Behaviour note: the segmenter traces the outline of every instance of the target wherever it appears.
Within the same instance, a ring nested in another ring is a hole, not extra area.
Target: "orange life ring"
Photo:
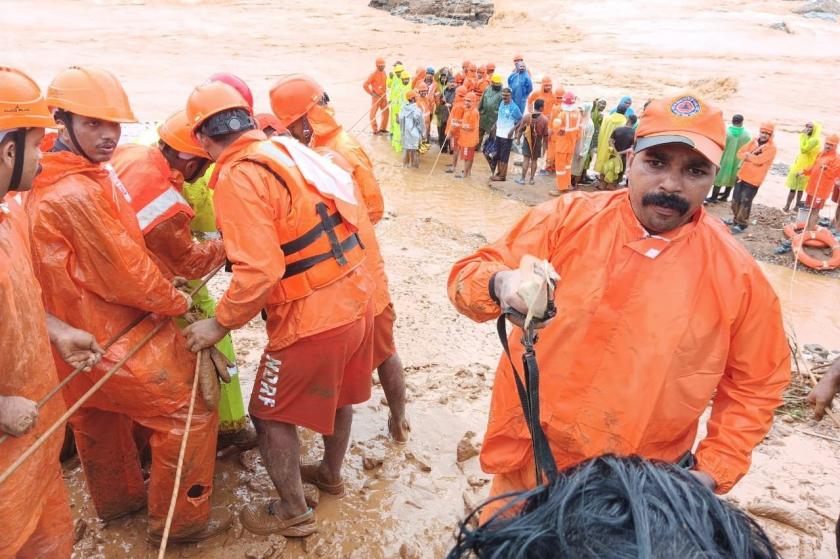
[[[790,223],[783,228],[783,231],[788,240],[803,232],[807,224],[803,222],[797,222],[795,223]],[[809,237],[805,241],[805,246],[817,248],[825,246],[823,242]]]
[[[800,263],[810,268],[818,270],[832,270],[840,267],[840,243],[827,228],[820,228],[815,231],[805,232],[796,235],[792,240],[792,247]],[[826,260],[821,260],[814,257],[807,253],[803,248],[803,240],[806,247],[809,241],[818,242],[820,247],[829,247],[832,251],[832,255],[830,259]]]

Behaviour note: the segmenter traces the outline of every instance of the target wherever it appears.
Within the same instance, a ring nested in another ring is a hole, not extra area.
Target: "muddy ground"
[[[828,131],[840,131],[840,113],[834,110],[840,75],[827,71],[840,56],[840,28],[835,23],[801,18],[790,11],[801,3],[778,0],[656,0],[579,2],[568,0],[497,0],[495,14],[486,28],[423,26],[366,6],[367,2],[289,0],[285,2],[212,0],[47,0],[0,3],[4,63],[27,69],[44,88],[59,70],[71,64],[95,64],[110,69],[121,79],[140,120],[159,120],[182,106],[191,89],[215,71],[235,71],[253,87],[258,112],[268,111],[267,90],[280,74],[305,70],[326,85],[340,118],[369,148],[385,193],[389,216],[378,227],[397,311],[396,342],[406,365],[413,436],[406,448],[391,444],[385,436],[387,414],[379,388],[370,402],[357,408],[346,472],[350,492],[342,499],[323,496],[317,510],[321,532],[302,543],[252,536],[237,525],[228,534],[196,546],[173,546],[166,557],[440,557],[452,542],[452,530],[465,511],[486,494],[488,480],[473,457],[457,463],[457,445],[470,430],[479,442],[484,431],[493,372],[500,350],[492,325],[477,325],[456,314],[446,298],[445,281],[451,263],[500,233],[550,189],[551,181],[542,177],[532,193],[508,182],[503,190],[489,188],[480,162],[472,179],[460,182],[432,167],[434,151],[423,159],[420,170],[405,172],[383,137],[370,137],[366,121],[368,100],[360,86],[377,56],[404,60],[410,67],[495,62],[503,75],[510,70],[512,54],[521,50],[536,80],[545,72],[583,98],[607,97],[612,106],[622,94],[632,94],[638,107],[649,97],[690,87],[717,101],[727,115],[742,112],[751,131],[766,119],[777,122],[778,163],[789,164],[797,151],[797,133],[805,121],[820,119]],[[787,524],[757,516],[789,559],[835,559],[832,522],[840,509],[840,431],[827,422],[813,424],[802,407],[800,390],[756,453],[751,471],[727,497],[752,511],[785,520]],[[840,318],[836,310],[836,279],[765,263],[763,268],[781,297],[787,323],[800,340],[840,349]],[[155,557],[156,550],[145,543],[145,517],[141,514],[102,527],[93,515],[78,466],[66,470],[80,529],[76,557]],[[264,469],[231,454],[219,460],[213,501],[236,510],[254,499],[273,495]],[[244,392],[249,393],[265,336],[258,319],[235,334]],[[757,225],[748,233],[767,246],[750,248],[759,260],[772,246],[782,223],[767,209],[765,236],[763,210],[756,207]],[[755,202],[771,208],[782,204],[784,175],[771,175]],[[303,432],[308,457],[318,454],[318,440]],[[228,279],[220,276],[211,286],[219,294]],[[784,21],[789,32],[772,29]]]

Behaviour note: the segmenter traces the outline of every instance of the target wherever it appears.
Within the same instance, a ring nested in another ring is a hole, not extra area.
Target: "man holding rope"
[[[629,189],[598,193],[577,193],[542,204],[528,212],[503,238],[456,263],[449,278],[449,297],[460,312],[481,323],[512,309],[524,314],[529,311],[520,295],[520,261],[527,256],[547,260],[561,275],[556,290],[556,317],[542,329],[536,351],[541,377],[540,419],[559,470],[604,453],[631,454],[688,465],[695,461],[692,474],[718,493],[726,493],[748,470],[752,450],[767,432],[790,375],[790,354],[782,323],[779,301],[755,261],[719,221],[706,215],[702,203],[711,188],[726,138],[721,112],[689,93],[651,102],[640,121],[635,147],[628,162]],[[495,475],[491,491],[492,496],[537,485],[529,435],[509,361],[503,357],[497,370],[488,426],[481,452],[482,469]],[[714,396],[708,434],[691,455],[699,418]],[[514,362],[520,360],[524,348],[517,331],[508,339]],[[485,522],[501,502],[481,515]]]
[[[176,325],[168,318],[183,315],[191,305],[190,297],[178,291],[162,274],[146,249],[129,194],[109,164],[121,133],[121,123],[135,120],[122,86],[110,72],[90,67],[70,67],[59,74],[50,85],[46,99],[62,128],[52,151],[44,155],[44,168],[26,202],[32,236],[33,259],[47,310],[72,325],[91,331],[100,339],[108,339],[146,312],[155,313],[120,338],[91,372],[74,378],[67,386],[64,400],[73,405],[106,371],[163,322],[164,326],[70,418],[89,491],[98,515],[105,520],[125,516],[148,506],[150,541],[160,540],[174,484],[177,459],[190,400],[195,361]],[[210,538],[229,526],[231,519],[226,508],[210,509],[218,415],[198,402],[190,433],[182,482],[173,523],[171,542],[192,542]],[[151,432],[152,467],[147,491],[133,435],[135,423]],[[68,367],[57,362],[60,377],[68,376]]]
[[[16,69],[0,66],[0,299],[0,372],[0,434],[14,438],[0,442],[0,471],[4,471],[25,450],[64,412],[64,404],[58,397],[36,405],[35,401],[42,398],[59,382],[50,351],[50,341],[58,355],[71,366],[89,370],[101,357],[102,350],[90,334],[72,327],[45,312],[41,302],[41,292],[32,269],[27,218],[14,193],[29,191],[40,168],[41,153],[39,147],[46,127],[55,127],[55,123],[35,81]],[[26,470],[19,470],[0,485],[0,517],[14,523],[14,528],[0,531],[0,557],[70,557],[73,544],[72,517],[59,463],[62,438],[57,435],[31,457]]]

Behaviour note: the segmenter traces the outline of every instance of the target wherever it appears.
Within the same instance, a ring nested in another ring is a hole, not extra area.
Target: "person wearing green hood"
[[[491,78],[491,86],[485,89],[481,97],[478,107],[480,116],[479,125],[479,141],[476,150],[480,150],[483,143],[484,136],[496,123],[498,116],[499,107],[502,100],[502,79],[500,75],[494,74]]]
[[[402,154],[402,146],[400,125],[398,120],[401,109],[406,103],[406,93],[412,89],[410,84],[412,76],[408,71],[404,70],[399,75],[399,80],[395,79],[390,98],[390,112],[392,139],[392,147],[397,153]]]
[[[736,182],[738,171],[741,165],[741,160],[736,156],[741,147],[750,141],[750,135],[743,126],[744,116],[737,114],[732,117],[731,125],[728,127],[725,148],[721,158],[719,171],[715,178],[713,190],[704,203],[711,204],[719,202],[726,202]]]
[[[589,168],[593,155],[597,153],[599,138],[600,127],[604,117],[604,111],[606,107],[606,100],[598,98],[596,98],[592,105],[591,114],[591,119],[594,129],[588,152],[583,162],[582,168],[581,183],[586,184],[593,182],[588,176],[586,172]]]
[[[788,213],[795,197],[796,206],[800,205],[803,193],[808,183],[808,177],[804,174],[813,164],[819,155],[822,148],[821,124],[808,122],[799,136],[799,152],[794,162],[791,166],[786,181],[786,185],[789,191],[786,204],[782,211]]]

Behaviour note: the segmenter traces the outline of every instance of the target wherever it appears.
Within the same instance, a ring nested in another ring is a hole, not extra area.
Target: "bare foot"
[[[395,442],[402,443],[406,443],[410,438],[411,427],[407,419],[405,418],[398,422],[391,416],[389,416],[388,424],[389,434]]]

